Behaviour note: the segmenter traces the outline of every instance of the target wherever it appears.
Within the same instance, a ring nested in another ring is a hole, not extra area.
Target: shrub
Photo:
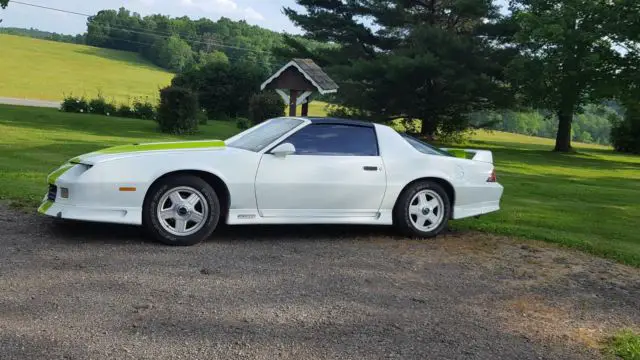
[[[79,113],[89,113],[89,104],[85,98],[75,97],[71,95],[65,97],[62,102],[60,110],[64,112]]]
[[[143,101],[136,99],[133,104],[133,109],[134,117],[137,118],[147,120],[153,120],[156,118],[156,114],[155,109],[153,104],[147,100]]]
[[[198,94],[199,104],[207,111],[209,118],[222,119],[226,116],[229,119],[248,116],[248,106],[251,96],[259,90],[260,85],[269,74],[264,67],[250,61],[239,60],[231,62],[216,61],[181,72],[173,79],[171,85],[190,88]]]
[[[161,131],[168,133],[177,134],[194,133],[198,128],[198,115],[199,109],[197,97],[190,89],[176,86],[170,86],[160,90],[160,103],[158,107],[157,118]]]
[[[251,124],[248,118],[237,118],[236,121],[236,125],[239,130],[245,130],[249,128]]]
[[[258,124],[269,119],[282,116],[285,114],[285,104],[281,97],[274,92],[265,92],[267,93],[255,94],[250,98],[249,105],[249,118],[253,124]]]
[[[613,146],[616,151],[629,153],[640,154],[640,106],[629,106],[623,120],[615,120],[614,119],[610,137]]]
[[[129,105],[125,104],[121,104],[117,109],[115,114],[119,117],[130,118],[135,118],[135,113],[132,108]]]
[[[206,125],[208,120],[208,116],[207,115],[206,110],[199,110],[197,114],[197,118],[198,124],[202,125]]]
[[[89,101],[89,112],[94,114],[105,115],[110,116],[108,115],[113,115],[116,111],[116,106],[106,101],[103,96],[99,93],[98,97]]]

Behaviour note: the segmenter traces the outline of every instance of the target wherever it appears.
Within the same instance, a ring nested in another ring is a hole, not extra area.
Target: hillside
[[[105,97],[124,103],[131,97],[157,97],[158,89],[170,83],[172,74],[153,65],[135,53],[42,40],[19,36],[0,34],[0,47],[3,51],[0,60],[0,67],[2,71],[0,78],[0,96],[60,101],[65,94],[84,95],[94,98],[100,90]]]

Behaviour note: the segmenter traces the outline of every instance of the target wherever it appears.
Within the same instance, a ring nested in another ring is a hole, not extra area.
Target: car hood
[[[190,141],[168,142],[144,143],[138,143],[111,147],[78,156],[70,160],[69,163],[92,165],[102,162],[131,157],[143,156],[151,154],[162,154],[189,151],[218,151],[226,149],[225,142],[221,140],[208,140],[204,141]]]

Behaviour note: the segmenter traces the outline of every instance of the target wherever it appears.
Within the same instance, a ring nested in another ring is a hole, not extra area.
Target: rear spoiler
[[[493,157],[492,152],[488,150],[464,149],[440,148],[443,150],[457,157],[493,164]]]

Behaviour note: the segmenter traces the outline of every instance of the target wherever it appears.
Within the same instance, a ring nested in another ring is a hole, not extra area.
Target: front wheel
[[[178,175],[163,179],[154,185],[150,190],[143,208],[143,224],[148,232],[156,239],[164,244],[178,246],[190,246],[201,242],[210,236],[217,226],[220,215],[220,206],[218,197],[213,188],[205,181],[197,176],[185,175]]]
[[[404,234],[414,237],[425,237],[427,238],[436,236],[446,229],[451,213],[451,206],[448,194],[440,184],[430,181],[422,181],[413,184],[403,191],[398,200],[394,215],[396,224]]]

